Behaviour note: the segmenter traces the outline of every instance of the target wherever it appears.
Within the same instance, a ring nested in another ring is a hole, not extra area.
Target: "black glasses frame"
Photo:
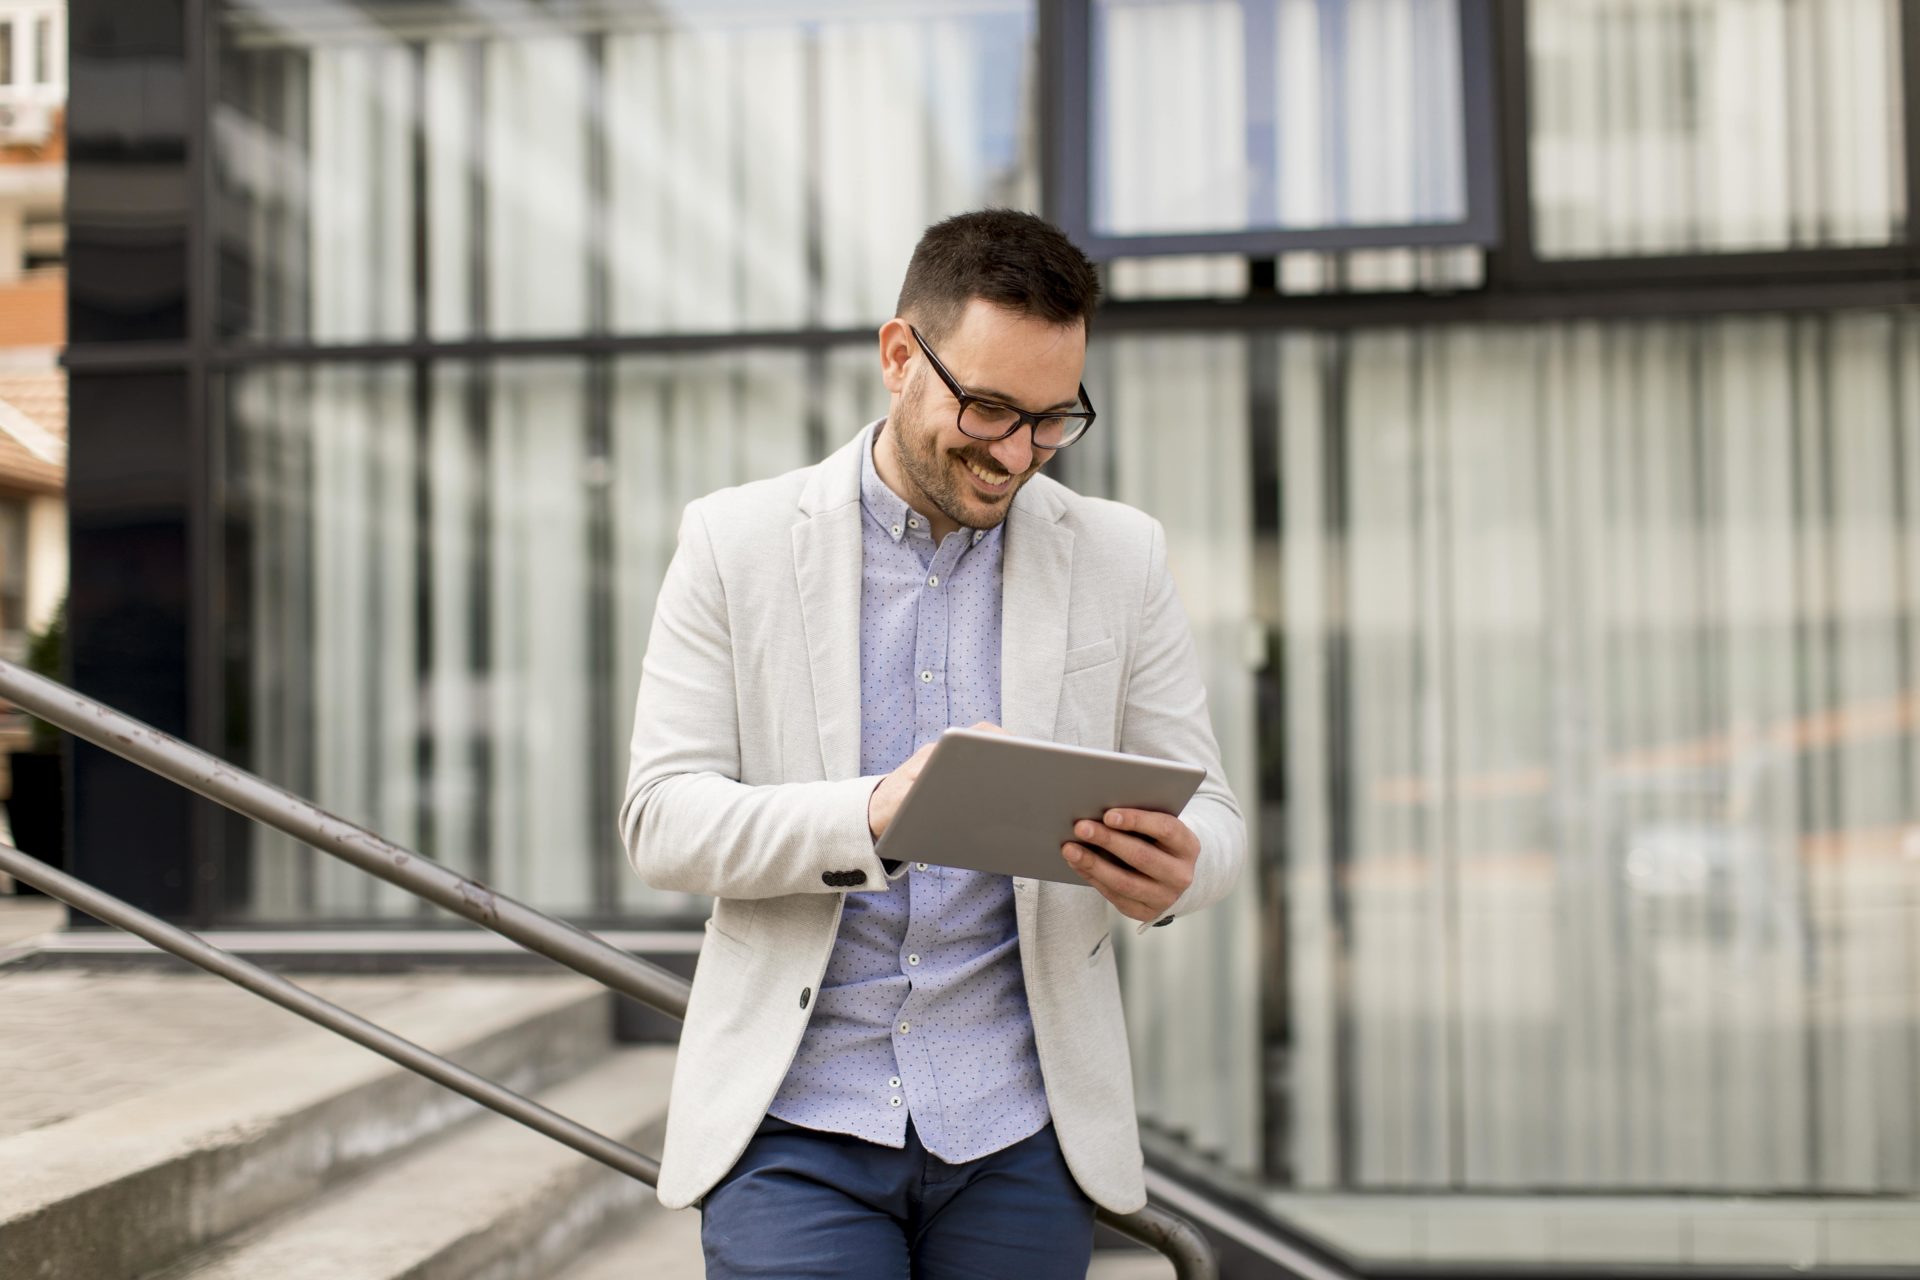
[[[1078,399],[1084,410],[1031,413],[993,398],[969,393],[946,368],[915,326],[910,323],[909,330],[932,367],[957,401],[956,425],[961,432],[974,439],[990,442],[1006,439],[1024,426],[1032,427],[1031,439],[1035,448],[1056,451],[1067,447],[1085,435],[1097,416],[1083,382],[1078,386]],[[972,404],[994,407],[1016,415],[1015,420],[1004,432],[987,436],[966,427],[966,410]],[[1037,435],[1039,422],[1055,418],[1071,420],[1077,424],[1063,440],[1055,444],[1041,444]]]

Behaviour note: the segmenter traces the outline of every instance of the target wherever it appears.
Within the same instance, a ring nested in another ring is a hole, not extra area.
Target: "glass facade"
[[[890,313],[902,266],[923,226],[952,211],[992,204],[1031,207],[1037,197],[1031,108],[1034,19],[1030,3],[873,3],[836,6],[829,18],[783,3],[611,5],[549,20],[489,21],[463,5],[425,6],[385,21],[344,22],[336,9],[295,4],[238,4],[228,8],[216,147],[230,236],[222,287],[224,331],[254,339],[337,341],[567,336],[590,332],[723,332],[862,325]]]
[[[1920,348],[1914,311],[1852,256],[1904,243],[1914,113],[1900,79],[1903,7],[1888,0],[1557,0],[1501,9],[1503,109],[1528,113],[1506,208],[1542,263],[1601,258],[1618,280],[1533,287],[1502,251],[1409,246],[1114,261],[1086,378],[1101,421],[1054,465],[1067,482],[1158,516],[1206,668],[1212,718],[1253,838],[1243,890],[1204,917],[1119,945],[1149,1151],[1366,1265],[1920,1266]],[[159,8],[74,22],[74,668],[78,684],[519,898],[597,925],[692,922],[706,904],[639,885],[612,831],[652,606],[686,500],[813,461],[886,409],[872,344],[919,230],[945,213],[991,204],[1047,209],[1049,11],[999,0],[548,6],[250,0],[216,6],[207,119],[190,113]],[[1094,209],[1126,233],[1459,217],[1457,4],[1443,0],[1091,1]],[[82,872],[150,907],[211,924],[427,923],[411,900],[245,823],[197,827],[184,802],[76,750]],[[1768,251],[1753,279],[1635,276],[1645,258]],[[132,811],[155,831],[141,858],[105,863]]]
[[[1907,314],[1843,313],[1814,317],[1108,339],[1093,393],[1116,425],[1074,457],[1077,484],[1140,505],[1166,522],[1175,572],[1208,665],[1211,708],[1232,783],[1253,806],[1258,891],[1228,903],[1171,966],[1154,943],[1126,953],[1143,1111],[1160,1129],[1344,1247],[1378,1259],[1836,1263],[1920,1259],[1903,1233],[1920,1212],[1920,838],[1920,429],[1920,331]],[[1718,1196],[1891,1196],[1839,1211],[1818,1198],[1747,1210]]]
[[[1900,72],[1900,7],[1896,0],[1631,0],[1535,0],[1527,6],[1534,234],[1543,257],[1574,257],[1882,244],[1905,238],[1907,214]]]
[[[823,453],[818,418],[831,415],[837,438],[885,412],[884,390],[868,377],[864,349],[806,355],[780,350],[621,357],[248,366],[226,380],[224,444],[227,539],[231,752],[259,773],[518,898],[567,915],[682,917],[704,912],[704,903],[647,889],[628,870],[610,819],[624,782],[633,703],[656,597],[685,503],[714,489],[801,466]],[[263,921],[412,917],[415,900],[276,833],[248,828],[225,887],[224,910]]]
[[[1459,10],[1454,0],[1378,0],[1347,5],[1300,0],[1096,0],[1092,7],[1093,227],[1101,236],[1456,223],[1467,217]]]

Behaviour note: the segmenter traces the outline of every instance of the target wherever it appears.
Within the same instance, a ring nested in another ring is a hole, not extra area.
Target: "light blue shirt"
[[[848,893],[834,948],[801,1045],[770,1110],[778,1119],[895,1148],[904,1147],[909,1115],[926,1150],[949,1164],[978,1159],[1038,1132],[1050,1119],[1025,995],[1010,877],[916,863],[882,891]],[[1000,721],[1003,526],[990,531],[955,530],[934,546],[927,520],[886,487],[872,462],[877,430],[869,430],[862,454],[863,580],[861,611],[862,774],[887,774],[948,727]]]

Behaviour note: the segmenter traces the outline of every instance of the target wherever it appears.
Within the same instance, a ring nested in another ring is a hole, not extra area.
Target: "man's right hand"
[[[885,833],[938,741],[924,745],[893,771],[883,777],[870,794],[868,808],[869,829],[876,841]],[[976,730],[1004,733],[1004,728],[989,722],[979,722],[969,727]]]

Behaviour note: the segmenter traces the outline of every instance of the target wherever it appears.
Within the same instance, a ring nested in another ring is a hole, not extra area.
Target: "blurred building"
[[[518,897],[586,922],[697,922],[702,903],[645,889],[625,868],[612,824],[652,604],[687,499],[814,460],[885,408],[872,348],[919,230],[951,211],[1010,203],[1057,217],[1111,266],[1087,379],[1101,422],[1055,465],[1065,480],[1158,515],[1207,661],[1214,720],[1258,853],[1233,902],[1121,957],[1153,1159],[1314,1234],[1367,1268],[1426,1262],[1758,1267],[1920,1264],[1920,270],[1920,109],[1912,9],[1893,0],[944,0],[690,4],[75,0],[70,194],[74,678],[82,688]],[[192,924],[428,926],[407,898],[80,746],[73,865],[101,886]]]
[[[64,233],[66,50],[64,3],[0,3],[0,656],[19,660],[29,634],[47,627],[66,591],[67,541],[64,490],[66,443],[65,375],[56,362],[65,341]]]

